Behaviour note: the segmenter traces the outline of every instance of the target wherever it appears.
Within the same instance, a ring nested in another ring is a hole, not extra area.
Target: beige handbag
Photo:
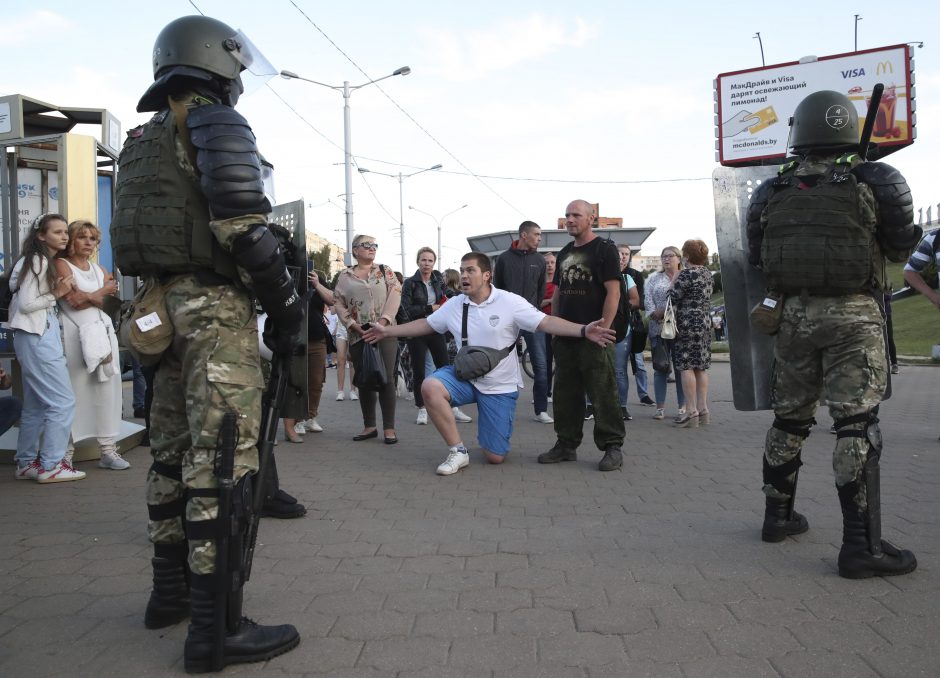
[[[675,313],[671,298],[672,297],[668,297],[664,313],[664,317],[662,323],[661,333],[661,338],[670,340],[675,339],[677,332]]]

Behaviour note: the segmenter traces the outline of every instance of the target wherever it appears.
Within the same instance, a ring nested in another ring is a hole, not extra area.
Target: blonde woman
[[[673,363],[673,340],[666,340],[661,337],[662,322],[669,294],[681,269],[681,254],[677,247],[669,246],[662,250],[661,257],[662,268],[646,281],[644,293],[645,305],[649,315],[649,338],[653,352],[661,344],[665,347],[670,363]],[[668,372],[654,371],[654,387],[656,403],[656,412],[652,418],[662,420],[665,415],[665,404]],[[678,419],[685,415],[685,400],[681,379],[676,378],[677,401],[679,409]]]
[[[74,449],[72,444],[96,437],[101,453],[99,467],[114,470],[126,470],[131,466],[118,452],[116,438],[119,434],[123,399],[118,345],[111,318],[101,310],[107,297],[117,294],[117,284],[112,275],[91,260],[99,247],[101,232],[93,223],[83,220],[72,221],[68,228],[69,240],[66,250],[54,261],[59,276],[74,278],[74,290],[59,300],[65,353],[71,384],[76,397],[76,415],[72,424],[68,458]],[[98,324],[106,331],[111,344],[111,360],[90,373],[86,366],[80,335],[82,326]]]
[[[353,240],[352,255],[356,262],[340,274],[334,291],[335,307],[339,322],[346,330],[352,363],[358,369],[364,348],[363,335],[372,324],[393,325],[401,300],[401,286],[391,268],[375,264],[378,245],[374,237],[360,234]],[[363,431],[352,438],[358,441],[377,438],[376,405],[377,398],[382,412],[384,442],[391,445],[398,442],[395,427],[396,386],[394,377],[398,343],[395,338],[387,338],[377,343],[389,379],[380,392],[361,390],[360,403],[363,419]]]

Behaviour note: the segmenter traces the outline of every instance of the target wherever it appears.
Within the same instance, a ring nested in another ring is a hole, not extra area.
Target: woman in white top
[[[99,467],[116,470],[125,470],[131,465],[118,454],[116,442],[120,427],[122,408],[122,392],[118,344],[111,319],[102,309],[106,297],[116,294],[117,284],[112,275],[90,260],[100,244],[100,230],[90,221],[76,220],[68,226],[69,241],[66,249],[55,261],[58,275],[74,278],[74,289],[59,301],[64,346],[69,375],[76,398],[76,414],[71,431],[72,443],[78,443],[92,437],[96,438],[101,452]],[[87,356],[80,337],[83,331],[87,333],[96,332],[100,343],[110,342],[111,349],[110,358],[100,362],[98,356]],[[99,364],[88,365],[90,359]]]
[[[67,225],[64,216],[57,214],[43,214],[35,220],[22,246],[22,255],[14,266],[10,279],[10,286],[14,293],[11,304],[8,326],[13,329],[16,356],[22,368],[23,388],[23,406],[16,455],[16,478],[47,483],[77,480],[86,477],[84,472],[74,470],[65,459],[70,430],[75,410],[75,401],[67,371],[56,310],[56,300],[72,290],[73,279],[56,275],[53,256],[66,248],[68,242]]]

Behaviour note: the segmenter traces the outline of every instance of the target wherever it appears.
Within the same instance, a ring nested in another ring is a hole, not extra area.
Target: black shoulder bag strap
[[[463,306],[462,316],[461,337],[461,346],[468,346],[468,323],[469,303],[464,303]]]

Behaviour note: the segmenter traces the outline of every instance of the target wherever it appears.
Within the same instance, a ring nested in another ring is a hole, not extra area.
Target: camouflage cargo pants
[[[805,302],[797,296],[786,299],[782,323],[775,342],[775,364],[772,388],[772,400],[776,417],[789,420],[809,420],[814,417],[820,398],[826,403],[836,424],[844,418],[870,411],[881,402],[887,383],[887,369],[881,309],[870,295],[853,295],[837,297],[810,297]],[[870,448],[865,438],[845,437],[836,440],[832,463],[837,487],[859,479]],[[801,450],[803,438],[772,427],[766,436],[765,457],[770,466],[778,466],[792,460]],[[783,497],[778,491],[769,485],[763,488],[768,497]],[[848,425],[849,429],[865,430],[865,423]],[[864,505],[865,499],[863,492],[858,499]]]
[[[152,456],[158,464],[181,469],[181,482],[151,469],[147,478],[147,502],[150,506],[149,539],[155,544],[179,544],[185,541],[183,521],[211,520],[217,517],[217,498],[191,497],[183,504],[186,488],[216,488],[214,470],[218,435],[223,414],[231,410],[238,414],[238,439],[235,461],[235,480],[257,469],[257,443],[260,427],[262,383],[256,317],[252,299],[248,294],[231,286],[205,286],[190,275],[176,277],[167,294],[167,309],[174,325],[174,342],[164,356],[155,377],[151,421]],[[211,574],[215,568],[215,546],[213,541],[189,541],[189,567],[194,574]],[[166,510],[165,504],[177,504],[180,510],[177,515],[166,517]],[[154,521],[154,512],[162,518]]]

